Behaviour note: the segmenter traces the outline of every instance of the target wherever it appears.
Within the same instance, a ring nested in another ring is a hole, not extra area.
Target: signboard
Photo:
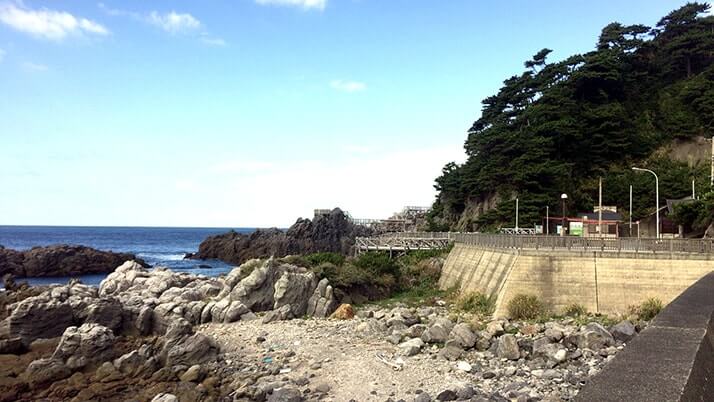
[[[536,234],[543,234],[543,225],[537,225],[536,223],[535,228]]]
[[[575,236],[583,236],[583,222],[570,222],[569,225],[569,231],[570,235]]]

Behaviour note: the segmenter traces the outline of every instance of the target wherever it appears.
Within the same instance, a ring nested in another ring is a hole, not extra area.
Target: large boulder
[[[69,303],[51,298],[48,293],[43,294],[25,299],[13,305],[10,314],[3,323],[7,338],[20,338],[23,344],[27,346],[34,340],[42,338],[53,338],[61,336],[66,328],[73,325],[73,311]]]
[[[255,268],[251,273],[234,287],[230,294],[230,299],[234,301],[239,301],[252,311],[263,311],[272,310],[275,304],[275,300],[274,296],[275,290],[275,283],[284,271],[275,260],[271,259],[263,263],[263,266]]]
[[[314,273],[310,272],[284,272],[276,282],[274,286],[274,304],[273,309],[278,309],[284,305],[290,305],[292,314],[297,317],[305,315],[308,309],[309,301],[317,285]]]
[[[159,356],[163,363],[167,366],[184,365],[189,367],[195,364],[201,364],[215,359],[218,353],[218,348],[212,338],[200,333],[193,333],[192,325],[183,319],[177,319],[168,329],[164,337],[164,345]]]
[[[20,277],[74,276],[86,274],[111,272],[125,261],[130,260],[136,260],[141,264],[146,265],[144,261],[136,258],[133,254],[102,251],[83,246],[58,245],[43,247],[35,247],[29,250],[17,251],[0,247],[0,277],[7,273]]]
[[[332,287],[329,283],[328,279],[323,278],[318,284],[308,301],[306,314],[310,316],[325,318],[329,316],[336,309],[339,304],[337,300]]]
[[[73,370],[96,366],[106,361],[111,359],[113,352],[112,348],[115,340],[114,333],[109,329],[96,323],[86,323],[79,327],[70,327],[65,330],[60,341],[51,358],[63,361],[66,366]]]

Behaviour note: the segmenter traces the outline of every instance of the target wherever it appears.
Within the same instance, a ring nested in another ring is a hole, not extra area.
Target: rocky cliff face
[[[54,245],[46,247],[37,247],[24,251],[17,251],[0,246],[0,277],[7,274],[23,277],[71,276],[76,275],[111,272],[125,261],[132,260],[138,261],[142,266],[147,266],[144,261],[136,258],[133,254],[102,251],[82,246]]]
[[[349,254],[354,246],[355,237],[372,235],[372,229],[355,225],[349,221],[343,211],[337,208],[326,215],[316,217],[314,220],[300,219],[285,232],[278,229],[260,229],[249,235],[240,234],[233,231],[223,234],[209,237],[200,244],[199,251],[189,257],[200,259],[216,259],[235,264],[241,264],[253,258],[280,257],[293,254],[304,254],[316,252],[333,252],[345,254]]]

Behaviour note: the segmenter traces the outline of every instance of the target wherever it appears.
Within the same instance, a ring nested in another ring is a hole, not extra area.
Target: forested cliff
[[[714,17],[709,13],[709,4],[689,3],[663,17],[655,27],[612,23],[604,27],[593,51],[550,64],[547,59],[551,49],[542,49],[525,63],[525,71],[506,80],[498,93],[483,100],[482,116],[470,127],[465,145],[467,160],[464,164],[448,163],[436,180],[437,198],[430,216],[430,229],[486,230],[514,225],[515,196],[519,198],[521,227],[540,223],[548,205],[554,215],[561,212],[560,194],[568,193],[568,211],[590,211],[597,202],[598,178],[603,179],[605,205],[617,205],[624,213],[628,208],[630,183],[634,189],[633,217],[637,219],[654,211],[655,186],[652,175],[631,171],[633,165],[655,170],[660,176],[660,199],[690,196],[693,178],[699,193],[709,192],[709,162],[706,157],[683,155],[677,149],[682,144],[697,144],[698,150],[711,145],[704,139],[714,135]]]

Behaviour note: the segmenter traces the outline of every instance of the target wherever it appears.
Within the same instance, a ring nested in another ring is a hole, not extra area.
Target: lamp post
[[[659,209],[659,186],[658,177],[656,173],[652,170],[635,167],[632,167],[632,170],[637,171],[649,172],[655,176],[656,190],[656,238],[659,239],[660,237],[660,232]]]
[[[518,223],[519,217],[519,200],[520,199],[516,198],[516,207],[515,222],[515,226],[516,234],[518,234],[519,222]]]
[[[562,217],[561,236],[564,237],[565,235],[565,222],[566,218],[565,205],[567,198],[568,200],[568,195],[564,193],[562,195],[561,193],[562,207]]]

